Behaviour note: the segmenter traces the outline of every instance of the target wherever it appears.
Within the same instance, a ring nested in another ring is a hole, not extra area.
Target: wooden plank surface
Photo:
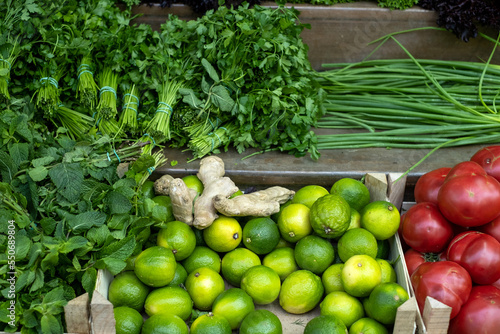
[[[67,305],[64,308],[64,314],[66,325],[67,332],[73,334],[90,334],[91,332],[89,320],[89,297],[88,293],[85,293],[69,301]]]

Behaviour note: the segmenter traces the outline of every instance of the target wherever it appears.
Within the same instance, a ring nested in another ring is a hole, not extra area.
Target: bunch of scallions
[[[326,114],[318,121],[317,128],[334,129],[335,133],[324,134],[318,130],[318,149],[346,149],[375,147],[398,148],[428,148],[432,149],[426,157],[439,148],[477,144],[500,143],[500,66],[489,64],[498,43],[498,39],[487,62],[480,62],[416,59],[395,39],[391,36],[408,55],[409,59],[369,60],[356,63],[325,64],[326,71],[317,73],[318,80],[327,93],[327,98],[325,102]]]

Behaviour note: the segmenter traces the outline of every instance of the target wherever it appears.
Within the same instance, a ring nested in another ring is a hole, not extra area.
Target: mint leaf
[[[96,278],[97,280],[97,270],[94,268],[88,268],[84,273],[82,277],[82,286],[87,293],[91,296],[95,288]]]
[[[220,81],[219,77],[214,67],[210,63],[207,59],[203,58],[201,61],[202,64],[205,69],[212,80],[217,83]]]
[[[128,213],[132,208],[132,204],[129,199],[122,194],[116,191],[112,191],[107,194],[106,199],[106,203],[109,209],[109,211],[111,215],[116,214],[121,214]]]
[[[100,226],[104,224],[106,220],[106,214],[102,212],[98,211],[88,211],[79,214],[68,219],[68,225],[73,232],[77,234],[86,231],[90,228],[94,226]]]
[[[92,228],[88,230],[86,236],[91,243],[94,243],[96,248],[101,246],[105,244],[107,240],[111,237],[110,231],[107,225],[102,225],[104,226],[96,227],[92,227]]]
[[[33,167],[47,166],[48,165],[54,161],[56,159],[52,156],[45,156],[40,158],[34,159],[31,162]]]
[[[109,270],[111,274],[116,275],[120,273],[126,266],[126,262],[123,260],[118,259],[110,257],[108,257],[101,260],[105,263],[105,268]]]
[[[219,85],[212,87],[212,93],[211,98],[213,103],[222,111],[231,111],[233,108],[235,103],[233,99],[231,98],[229,94],[228,89],[223,86]]]
[[[35,278],[31,287],[29,291],[30,293],[38,290],[44,286],[44,275],[43,271],[39,268],[37,268],[35,272]]]
[[[2,177],[2,181],[5,182],[10,183],[12,180],[14,175],[17,171],[17,168],[14,162],[10,156],[6,153],[2,151],[0,151],[0,173]]]
[[[68,253],[76,249],[83,247],[88,243],[87,239],[81,236],[74,236],[69,239],[65,242],[63,244],[61,248],[60,247],[60,252],[64,254]]]
[[[15,240],[15,256],[17,262],[26,258],[30,250],[32,243],[30,239],[26,236],[17,234]]]
[[[31,169],[30,169],[28,173],[32,180],[36,182],[39,182],[43,180],[47,177],[48,173],[48,169],[44,166],[38,166],[38,167]]]
[[[125,260],[132,255],[133,251],[135,247],[135,236],[131,235],[119,241],[111,244],[103,248],[98,254],[100,258],[111,257],[116,259]]]
[[[59,334],[63,332],[62,326],[54,315],[50,314],[43,314],[41,319],[40,322],[41,328],[41,332],[45,334]]]
[[[81,194],[81,191],[84,174],[82,169],[79,163],[61,163],[54,166],[49,172],[50,177],[52,181],[56,186],[60,194],[70,202],[72,203],[77,202]]]
[[[16,166],[20,166],[24,161],[28,161],[29,157],[29,147],[28,143],[15,143],[9,148],[9,152],[13,161]]]

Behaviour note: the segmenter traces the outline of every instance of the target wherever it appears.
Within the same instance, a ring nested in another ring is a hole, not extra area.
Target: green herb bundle
[[[224,147],[227,149],[227,147],[231,142],[232,137],[237,133],[237,127],[231,123],[229,124],[224,124],[224,126],[220,126],[215,129],[207,134],[201,135],[196,137],[189,142],[189,148],[193,153],[194,158],[192,160],[196,159],[201,158],[209,154],[216,154],[221,152],[219,148]]]
[[[89,55],[87,55],[82,57],[80,64],[77,69],[77,78],[78,82],[76,92],[76,97],[80,99],[80,103],[85,107],[93,111],[96,107],[98,102],[98,95],[99,87],[95,81],[94,74],[94,67],[92,64],[92,57]]]
[[[101,118],[108,119],[113,119],[117,114],[117,98],[118,78],[118,74],[114,72],[111,68],[107,67],[103,69],[98,78],[99,82],[99,101],[97,107],[95,119],[100,120]]]
[[[139,100],[139,92],[136,85],[132,85],[132,86],[123,96],[123,105],[119,122],[121,128],[129,130],[133,133],[138,130],[138,122],[137,120],[140,101]]]
[[[63,72],[59,69],[53,70],[51,71],[48,65],[47,68],[43,69],[40,73],[38,84],[38,88],[35,93],[36,97],[36,104],[39,109],[45,114],[43,115],[49,119],[51,119],[59,107],[61,102],[60,98],[59,81],[61,79]]]

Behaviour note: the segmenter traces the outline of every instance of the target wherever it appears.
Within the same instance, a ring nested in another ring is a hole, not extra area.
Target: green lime
[[[282,211],[285,207],[291,204],[292,204],[292,200],[289,200],[283,204],[280,205],[280,209],[279,212],[275,213],[276,214],[271,215],[271,219],[276,222],[277,222]]]
[[[286,312],[294,314],[303,314],[315,308],[318,304],[323,296],[324,290],[320,277],[308,270],[298,270],[290,274],[284,281],[283,281],[279,296],[279,302],[281,306]]]
[[[372,233],[376,238],[378,240],[383,240],[388,239],[395,234],[398,230],[400,222],[400,214],[397,208],[392,203],[385,201],[375,201],[368,204],[360,211],[361,217],[361,227],[366,229]]]
[[[315,235],[310,235],[303,238],[297,242],[294,253],[296,262],[299,268],[308,270],[318,275],[322,274],[332,263],[334,258],[334,249],[330,241]]]
[[[289,242],[294,243],[306,236],[312,233],[312,228],[310,222],[310,209],[303,204],[297,203],[292,203],[284,208],[281,213],[278,219],[278,227],[281,235],[283,239]]]
[[[220,273],[221,265],[221,259],[218,253],[211,249],[205,246],[196,246],[190,256],[181,262],[188,274],[200,267],[209,267],[215,271]]]
[[[108,298],[114,307],[127,306],[138,311],[142,311],[147,295],[149,294],[150,288],[137,277],[133,271],[126,271],[116,275],[109,285],[108,294]]]
[[[246,248],[237,248],[225,254],[222,259],[222,265],[221,267],[222,275],[229,283],[235,287],[240,287],[241,278],[246,271],[253,266],[260,265],[261,261],[258,255]]]
[[[329,193],[339,195],[345,199],[351,207],[357,211],[361,210],[364,206],[370,203],[370,193],[368,187],[360,181],[355,179],[349,178],[342,178],[335,182],[331,188]]]
[[[240,243],[242,239],[242,229],[240,223],[235,218],[223,216],[219,216],[211,225],[203,230],[203,237],[208,247],[217,252],[228,252],[236,248]]]
[[[179,317],[175,315],[162,313],[154,315],[145,320],[143,325],[141,334],[188,334],[189,330],[187,324]]]
[[[314,231],[321,237],[333,239],[339,238],[348,229],[351,218],[351,210],[349,205],[345,199],[338,195],[325,195],[317,200],[312,206],[310,212],[310,223]]]
[[[328,190],[322,186],[316,185],[307,185],[298,190],[294,195],[292,199],[292,203],[298,203],[303,204],[310,208],[317,199],[324,196],[329,194]]]
[[[323,272],[322,277],[322,282],[325,289],[325,294],[329,294],[330,292],[337,291],[345,291],[342,284],[341,275],[344,264],[342,263],[337,263],[330,266]]]
[[[367,255],[354,255],[345,262],[341,275],[342,284],[346,292],[355,297],[367,297],[375,287],[381,283],[382,275],[379,263],[373,258]]]
[[[186,280],[185,286],[194,304],[195,308],[202,310],[210,310],[215,300],[225,289],[225,284],[223,278],[219,273],[208,267],[202,267],[196,269],[189,274]]]
[[[282,324],[279,318],[275,314],[268,310],[264,309],[259,309],[251,312],[244,318],[240,326],[239,330],[239,334],[283,334]]]
[[[259,265],[249,268],[243,275],[241,281],[241,288],[251,296],[255,304],[263,305],[272,303],[278,297],[281,286],[281,281],[279,275],[272,269],[263,265]]]
[[[160,246],[152,246],[142,251],[137,257],[135,261],[134,271],[138,278],[144,283],[152,287],[160,287],[165,286],[173,280],[175,273],[177,263],[171,250]]]
[[[167,222],[175,220],[173,213],[171,197],[164,195],[159,195],[154,197],[153,196],[152,200],[159,205],[164,208],[165,212],[165,216],[166,218],[163,222]]]
[[[211,312],[200,316],[194,320],[191,326],[190,330],[190,334],[231,334],[232,332],[231,327],[227,319],[220,315],[215,315]]]
[[[359,299],[343,291],[334,291],[325,296],[323,300],[320,304],[320,315],[333,315],[341,319],[344,324],[348,328],[356,321],[362,318],[365,314],[363,305]]]
[[[306,325],[304,329],[304,334],[347,334],[347,328],[344,324],[338,317],[331,315],[320,315],[310,320]]]
[[[381,268],[381,274],[382,272],[381,279],[381,283],[386,283],[390,282],[395,283],[397,282],[397,275],[394,268],[387,260],[381,259],[376,259],[376,260],[379,264]]]
[[[152,290],[146,299],[144,307],[146,313],[150,316],[161,313],[165,313],[177,315],[184,320],[187,320],[191,315],[193,308],[193,303],[189,293],[182,287],[177,286],[175,287],[164,287]]]
[[[272,251],[277,245],[280,239],[280,233],[277,225],[271,218],[265,217],[257,218],[252,219],[245,224],[243,228],[243,235],[242,240],[245,247],[260,255],[266,254]]]
[[[368,255],[374,258],[376,257],[378,248],[377,241],[373,234],[366,230],[362,228],[352,228],[354,229],[347,230],[341,237],[338,242],[338,251],[340,259],[345,262],[351,257],[355,255],[362,255],[360,254]]]
[[[241,323],[246,316],[255,309],[255,306],[253,300],[245,291],[240,288],[229,288],[220,294],[214,301],[212,309],[213,314],[222,316],[226,318],[230,324],[232,330],[238,329]]]
[[[187,277],[187,272],[181,263],[178,262],[176,268],[174,277],[170,283],[166,286],[183,286]]]
[[[276,245],[275,249],[286,247],[294,248],[294,243],[288,241],[284,239],[280,235],[280,238],[277,245]]]
[[[155,197],[154,182],[155,181],[147,180],[142,184],[141,189],[141,193],[143,198],[149,198],[151,199]]]
[[[143,318],[141,314],[135,309],[125,306],[120,306],[113,309],[115,321],[116,334],[140,334],[142,328],[143,322]]]
[[[367,315],[372,318],[383,324],[388,325],[394,324],[398,308],[410,298],[407,292],[400,284],[390,282],[392,283],[383,283],[374,288],[364,304]]]
[[[390,244],[389,239],[386,239],[382,240],[377,240],[377,253],[376,258],[385,259],[387,260],[389,258],[390,252]]]
[[[199,178],[198,179],[197,175],[187,175],[189,176],[182,177],[182,179],[188,188],[195,190],[199,196],[202,192],[203,192],[204,188],[203,184]]]
[[[171,249],[175,257],[176,261],[181,261],[188,257],[193,251],[196,246],[196,237],[192,228],[188,225],[179,221],[170,221],[163,225],[163,226],[159,231],[157,237],[157,245],[160,246]]]
[[[262,264],[274,270],[279,276],[282,281],[291,273],[299,269],[295,259],[294,249],[290,247],[284,247],[275,249],[265,256],[262,261]]]
[[[348,230],[361,227],[361,216],[359,212],[353,208],[351,206],[351,218],[349,224]]]
[[[349,329],[349,334],[364,334],[368,333],[373,334],[389,334],[388,329],[382,324],[371,318],[364,317],[353,323]]]

